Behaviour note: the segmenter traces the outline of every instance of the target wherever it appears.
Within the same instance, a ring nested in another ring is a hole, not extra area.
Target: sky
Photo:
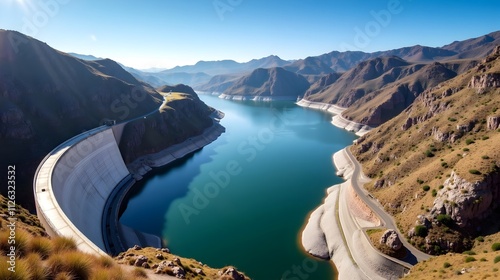
[[[275,55],[287,60],[304,58],[334,51],[358,50],[368,52],[393,49],[417,44],[435,47],[442,46],[451,42],[480,36],[500,29],[500,0],[465,1],[398,0],[320,0],[316,1],[294,0],[142,0],[0,0],[0,28],[18,31],[42,41],[59,50],[112,59],[134,68],[143,69],[154,67],[169,68],[179,65],[191,65],[201,60],[205,61],[231,59],[240,62]]]

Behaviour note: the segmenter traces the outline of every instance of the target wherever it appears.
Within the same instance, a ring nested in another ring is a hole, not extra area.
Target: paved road
[[[368,192],[363,188],[361,186],[360,179],[362,175],[362,169],[357,159],[353,156],[348,147],[345,150],[347,155],[353,164],[353,173],[351,179],[352,186],[359,196],[380,218],[385,227],[388,228],[394,229],[397,231],[400,238],[403,244],[408,250],[408,255],[404,261],[412,265],[413,265],[420,261],[429,259],[432,256],[424,253],[417,249],[407,242],[405,236],[401,233],[397,227],[395,222],[392,216],[385,212],[384,208],[379,202],[372,198],[368,196]]]

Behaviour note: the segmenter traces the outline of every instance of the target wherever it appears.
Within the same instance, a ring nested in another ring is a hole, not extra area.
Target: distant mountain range
[[[286,61],[274,55],[241,63],[232,60],[212,61],[201,61],[193,65],[175,67],[170,69],[152,73],[122,66],[136,78],[157,87],[164,85],[187,84],[200,91],[223,94],[227,96],[279,96],[294,99],[302,96],[311,101],[334,104],[348,109],[342,115],[348,119],[375,127],[396,115],[409,105],[419,94],[428,88],[453,77],[475,66],[479,60],[492,51],[496,44],[500,44],[500,30],[479,37],[461,41],[456,41],[441,47],[430,47],[418,45],[385,51],[369,53],[359,51],[333,52],[291,61]],[[87,55],[78,57],[93,60],[98,59]],[[308,82],[309,86],[305,88],[303,78]],[[297,86],[292,89],[284,84]],[[262,69],[275,69],[268,72]]]

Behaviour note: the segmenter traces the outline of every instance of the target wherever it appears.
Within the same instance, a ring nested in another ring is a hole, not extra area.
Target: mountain
[[[74,53],[69,52],[71,53],[67,53],[70,55],[83,60],[91,61],[98,60],[102,60],[102,58],[99,58],[92,55],[86,55]]]
[[[251,73],[240,78],[230,87],[224,91],[224,95],[231,96],[240,96],[282,98],[294,100],[299,96],[303,95],[309,86],[309,84],[303,76],[286,70],[280,67],[266,69],[260,68],[255,70]]]
[[[430,254],[444,255],[432,261],[441,264],[454,257],[447,252],[461,252],[471,250],[477,254],[476,258],[493,258],[495,253],[489,253],[492,245],[498,239],[500,224],[500,151],[498,147],[500,138],[500,46],[494,52],[484,59],[475,67],[436,86],[430,87],[418,96],[407,109],[357,140],[351,150],[363,167],[363,172],[373,179],[366,187],[388,212],[394,216],[399,227],[413,245]],[[432,69],[427,69],[425,73],[432,75]],[[438,64],[424,66],[438,68]]]
[[[205,84],[196,87],[197,90],[202,91],[214,93],[221,93],[225,91],[235,83],[240,77],[240,75],[234,75],[227,74],[223,75],[218,75],[214,76]]]
[[[402,71],[393,83],[389,83],[378,90],[368,93],[354,102],[341,114],[347,119],[373,127],[375,127],[391,119],[400,113],[413,103],[413,102],[424,90],[436,86],[440,83],[457,76],[455,72],[447,68],[441,63],[435,62],[427,65],[418,64],[401,69]],[[381,81],[399,69],[393,68],[388,75],[383,76]]]
[[[346,119],[373,127],[377,126],[397,115],[405,109],[425,90],[451,78],[455,77],[457,73],[449,69],[443,64],[436,62],[429,64],[413,64],[396,57],[380,57],[360,63],[354,68],[343,74],[332,83],[323,87],[315,83],[306,93],[305,98],[311,101],[335,104],[347,109],[341,114]],[[457,68],[463,67],[458,63],[448,65]]]
[[[358,99],[367,93],[383,87],[387,83],[394,81],[400,73],[400,71],[393,71],[392,75],[388,74],[384,75],[381,79],[377,79],[390,70],[397,67],[399,69],[404,66],[408,66],[409,63],[398,57],[381,57],[359,63],[356,67],[344,73],[333,83],[317,93],[313,95],[305,96],[305,98],[311,101],[336,104],[342,107],[347,107],[351,105]]]
[[[325,75],[333,72],[332,68],[326,64],[322,62],[319,58],[311,57],[306,57],[308,58],[298,60],[294,62],[283,67],[285,69],[292,72],[303,75]]]
[[[337,73],[330,73],[330,74],[322,76],[319,80],[312,84],[311,85],[304,95],[305,96],[310,96],[320,92],[335,82],[340,78],[341,74]]]
[[[119,122],[136,118],[152,112],[156,112],[149,121],[156,119],[155,127],[169,127],[174,136],[165,136],[161,139],[163,144],[175,143],[198,133],[206,126],[211,125],[210,109],[200,101],[188,98],[174,102],[164,114],[158,110],[164,98],[150,86],[139,81],[117,63],[109,59],[86,61],[56,50],[46,44],[17,32],[0,30],[0,143],[0,166],[16,165],[17,202],[33,210],[32,179],[36,169],[43,157],[59,144],[75,135],[103,124],[105,120],[113,119]],[[130,139],[124,138],[124,142],[135,144],[137,154],[141,153],[142,142],[137,140],[137,136],[131,135]],[[155,128],[145,125],[144,130],[147,133]],[[180,123],[176,126],[168,123],[175,119]],[[8,180],[4,173],[0,180]],[[191,122],[181,123],[186,119]],[[0,191],[5,194],[6,189]]]
[[[179,73],[177,72],[195,73],[202,72],[211,76],[227,74],[233,74],[238,73],[242,74],[253,71],[258,68],[265,68],[280,67],[290,63],[281,59],[277,56],[272,55],[259,59],[254,59],[250,61],[243,63],[239,63],[233,60],[209,61],[198,61],[195,65],[185,66],[178,66],[168,70],[163,71],[160,73]]]
[[[453,51],[459,53],[469,52],[473,50],[481,49],[485,46],[490,49],[495,46],[499,44],[500,36],[500,31],[497,31],[478,37],[461,41],[455,41],[450,44],[443,46],[442,49]],[[481,54],[476,54],[479,55]]]

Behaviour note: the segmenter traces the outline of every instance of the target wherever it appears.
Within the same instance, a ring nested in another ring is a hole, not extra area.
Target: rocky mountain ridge
[[[357,140],[357,144],[352,147],[352,151],[363,165],[364,172],[374,179],[367,189],[385,206],[387,211],[395,216],[401,230],[406,233],[413,244],[430,254],[442,254],[448,252],[459,252],[470,249],[476,237],[498,232],[500,224],[495,222],[500,212],[498,207],[500,180],[500,152],[497,147],[500,142],[498,107],[500,109],[500,77],[500,46],[491,54],[472,69],[422,92],[408,108],[398,115]]]

